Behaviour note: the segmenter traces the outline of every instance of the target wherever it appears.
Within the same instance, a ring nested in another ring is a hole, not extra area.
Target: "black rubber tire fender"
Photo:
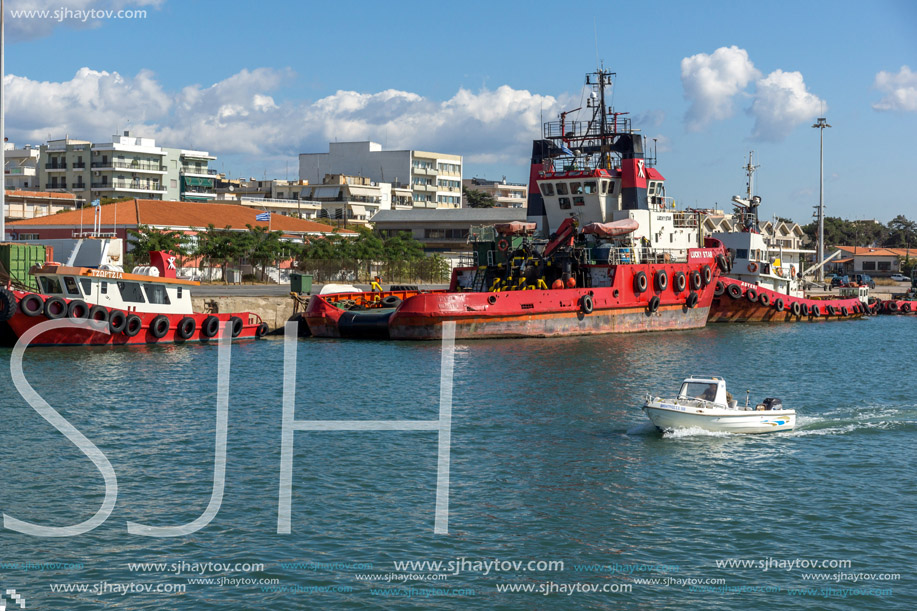
[[[726,290],[726,286],[722,281],[718,280],[715,286],[714,292],[714,296],[718,297],[723,295]]]
[[[699,297],[697,293],[692,291],[688,296],[686,300],[686,304],[688,308],[694,308],[697,304],[699,300]]]
[[[210,315],[205,318],[200,327],[200,332],[203,337],[208,338],[214,337],[219,332],[220,324],[219,318],[213,315]]]
[[[782,298],[778,298],[774,301],[774,305],[775,309],[779,312],[783,312],[785,309],[785,304]]]
[[[650,300],[647,306],[650,313],[655,313],[658,309],[660,304],[660,300],[659,296],[653,296]]]
[[[741,298],[742,294],[742,289],[738,285],[734,284],[730,284],[727,288],[727,292],[732,299],[737,299]]]
[[[34,317],[42,314],[44,306],[44,300],[40,295],[33,293],[29,293],[21,298],[19,302],[19,310],[29,317]]]
[[[109,319],[108,321],[110,334],[123,333],[127,325],[127,316],[125,312],[121,310],[112,310],[109,314]]]
[[[633,281],[633,286],[635,293],[642,293],[646,291],[648,287],[648,281],[645,272],[641,271],[635,274]]]
[[[687,286],[687,282],[686,277],[684,273],[679,271],[674,275],[673,280],[673,286],[676,293],[680,293],[684,291]]]
[[[14,294],[9,290],[5,288],[0,288],[0,321],[4,321],[8,320],[14,316],[17,310],[17,301]]]
[[[706,286],[710,284],[713,278],[713,274],[712,270],[710,266],[705,264],[702,269],[701,273],[702,275],[703,285]]]
[[[69,302],[67,309],[67,314],[69,318],[76,319],[89,319],[90,308],[86,302],[80,299],[74,299]]]
[[[234,338],[239,336],[244,328],[244,324],[241,318],[235,316],[231,316],[229,320],[232,324],[231,329],[233,339]]]
[[[123,334],[128,337],[134,337],[142,330],[143,326],[142,320],[137,314],[129,314],[126,319]]]
[[[150,323],[148,329],[151,336],[157,339],[160,339],[168,333],[170,325],[169,320],[165,315],[156,315]]]
[[[691,272],[690,279],[690,285],[692,290],[696,291],[700,289],[702,285],[702,280],[700,271],[695,270]]]
[[[665,270],[660,270],[655,273],[654,278],[654,283],[656,290],[660,292],[665,291],[668,286],[668,276]]]
[[[385,307],[397,307],[402,301],[400,298],[394,295],[391,295],[386,297],[381,300],[381,305]]]
[[[748,289],[746,293],[746,297],[748,301],[753,303],[758,301],[758,296],[757,292],[753,289]]]
[[[794,301],[791,305],[791,311],[794,316],[800,316],[802,309],[801,305],[798,301]]]
[[[771,302],[770,296],[766,293],[762,292],[759,296],[759,301],[762,305],[766,307],[770,306]]]
[[[46,300],[43,308],[43,312],[46,317],[51,320],[61,319],[68,315],[68,307],[66,301],[59,297],[53,296]]]
[[[266,322],[261,322],[256,330],[256,337],[260,338],[265,336],[268,332],[269,328]]]
[[[192,337],[196,329],[196,324],[195,319],[189,316],[184,316],[179,322],[176,327],[176,336],[183,340],[186,340]]]
[[[593,312],[594,306],[593,300],[590,295],[586,294],[581,297],[580,301],[580,305],[581,309],[584,314],[589,314]]]

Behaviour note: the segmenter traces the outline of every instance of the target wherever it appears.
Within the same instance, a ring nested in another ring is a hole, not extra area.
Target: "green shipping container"
[[[35,278],[28,273],[33,266],[44,264],[46,260],[46,251],[44,246],[32,244],[12,243],[0,243],[0,276],[4,281],[9,278],[16,282],[26,285],[32,290],[38,291],[39,287]]]
[[[313,276],[308,274],[292,273],[291,276],[291,292],[298,293],[311,293]]]

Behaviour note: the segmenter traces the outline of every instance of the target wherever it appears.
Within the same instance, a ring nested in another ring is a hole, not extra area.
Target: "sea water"
[[[446,482],[442,480],[443,437],[435,430],[338,430],[293,432],[290,534],[278,534],[285,371],[283,339],[238,343],[231,348],[224,490],[207,523],[188,535],[162,538],[128,533],[127,522],[156,526],[184,526],[202,517],[213,501],[219,347],[39,348],[26,350],[22,371],[34,390],[105,455],[117,479],[116,504],[102,524],[77,536],[42,537],[0,528],[0,589],[10,609],[22,599],[30,609],[289,609],[377,607],[659,609],[911,609],[917,607],[917,484],[917,318],[891,316],[844,322],[776,325],[715,325],[696,331],[554,339],[462,341],[455,344]],[[295,420],[435,421],[443,414],[441,343],[310,340],[296,341]],[[2,355],[0,510],[5,517],[47,526],[75,525],[96,516],[107,494],[103,475],[85,453],[38,414],[13,386],[7,349]],[[796,431],[762,436],[655,431],[640,409],[645,393],[670,394],[688,374],[722,376],[739,403],[777,396],[798,413]],[[433,532],[444,484],[448,493],[447,532]]]

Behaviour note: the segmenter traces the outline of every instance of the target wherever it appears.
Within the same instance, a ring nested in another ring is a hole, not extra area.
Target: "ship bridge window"
[[[560,209],[569,209],[571,208],[570,199],[567,197],[559,197],[559,205]]]
[[[80,296],[80,291],[75,279],[72,277],[64,277],[64,284],[68,295]]]
[[[571,194],[582,194],[583,190],[582,183],[578,182],[572,182],[570,186]]]
[[[580,196],[575,196],[577,197],[573,197],[573,204],[576,206],[583,206],[585,205],[584,201],[584,197]]]
[[[656,186],[656,182],[652,181],[651,181],[648,186],[648,195],[653,195],[655,194]]]
[[[584,182],[584,194],[593,194],[597,192],[596,185],[596,181]]]
[[[122,299],[126,302],[137,303],[143,303],[145,302],[143,294],[139,283],[133,282],[118,281],[117,284],[121,294]]]
[[[541,190],[543,195],[550,196],[554,196],[554,189],[552,183],[545,182],[540,184]]]
[[[59,281],[56,277],[39,276],[39,280],[42,290],[46,294],[62,294],[63,292]]]
[[[147,301],[152,304],[160,304],[169,305],[170,301],[165,286],[157,284],[145,284],[144,288],[147,297]]]
[[[85,278],[79,279],[82,287],[83,294],[87,296],[91,295],[91,280]]]
[[[736,249],[736,258],[741,259],[748,259],[748,249]]]
[[[557,195],[567,195],[568,193],[567,187],[566,183],[560,182],[556,184]]]
[[[615,190],[616,181],[611,181],[609,185],[608,194],[613,194]]]
[[[607,194],[608,190],[608,181],[604,180],[603,179],[600,183],[601,194],[603,195]]]

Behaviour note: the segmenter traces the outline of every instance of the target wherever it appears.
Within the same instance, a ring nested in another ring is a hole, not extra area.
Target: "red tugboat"
[[[562,113],[559,121],[544,124],[544,138],[534,142],[527,221],[473,229],[470,235],[475,265],[454,269],[449,290],[438,292],[333,294],[312,296],[305,315],[312,335],[319,337],[369,337],[399,339],[440,339],[445,321],[455,321],[457,339],[537,337],[691,329],[705,326],[717,278],[727,265],[724,248],[717,240],[700,238],[699,213],[676,211],[671,199],[665,196],[664,178],[644,155],[644,139],[631,128],[630,121],[606,105],[605,89],[612,85],[613,73],[600,70],[585,77],[592,90],[586,108]],[[566,116],[582,109],[587,120],[569,120]]]
[[[730,270],[717,284],[709,322],[786,322],[840,320],[860,317],[871,312],[867,287],[843,289],[838,299],[812,299],[805,296],[801,254],[814,254],[815,251],[785,248],[768,244],[759,230],[758,208],[762,199],[753,193],[753,180],[756,167],[751,153],[746,167],[747,183],[746,197],[733,196],[735,227],[731,232],[714,232],[711,236],[722,242],[729,254]]]
[[[167,252],[155,251],[150,253],[153,265],[133,269],[134,273],[112,270],[66,266],[55,263],[47,263],[32,271],[42,290],[38,293],[0,288],[0,325],[6,326],[6,336],[13,341],[41,322],[66,318],[87,321],[86,326],[56,328],[40,333],[30,345],[117,345],[207,341],[219,337],[224,322],[232,322],[231,335],[236,339],[262,337],[269,327],[254,313],[214,314],[192,312],[190,288],[200,282],[176,278],[175,256]]]

